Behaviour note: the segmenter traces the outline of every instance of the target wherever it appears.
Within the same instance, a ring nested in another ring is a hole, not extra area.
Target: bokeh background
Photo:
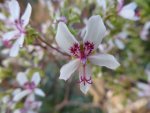
[[[106,6],[99,2],[103,0],[18,0],[21,7],[21,12],[23,12],[28,2],[31,3],[33,9],[27,35],[24,46],[17,57],[13,58],[8,56],[9,47],[6,47],[2,42],[2,36],[7,30],[3,21],[0,21],[0,93],[0,113],[13,113],[13,109],[21,108],[23,106],[24,100],[20,101],[15,108],[11,109],[9,108],[8,103],[3,102],[5,96],[8,95],[11,97],[13,91],[18,88],[18,84],[16,81],[16,76],[18,72],[24,72],[29,69],[29,76],[38,71],[41,75],[42,80],[40,86],[41,89],[46,93],[46,97],[42,98],[37,96],[37,100],[41,101],[42,105],[36,113],[150,113],[150,81],[147,80],[150,75],[150,25],[147,25],[147,30],[144,26],[150,21],[150,0],[124,0],[124,5],[134,2],[137,4],[137,9],[139,18],[137,21],[125,18],[119,15],[117,10],[118,2],[117,0],[104,0],[106,2]],[[89,17],[96,14],[101,15],[107,28],[107,33],[97,51],[101,53],[109,53],[115,56],[121,65],[117,70],[113,71],[104,67],[100,67],[92,66],[93,78],[93,83],[89,91],[86,95],[81,93],[78,82],[78,71],[69,80],[65,81],[59,79],[60,68],[70,60],[70,57],[60,53],[50,47],[39,39],[41,37],[50,45],[59,49],[55,41],[55,37],[57,29],[57,25],[59,21],[64,21],[67,25],[71,32],[75,35],[77,39],[80,39],[81,32],[85,25]],[[0,0],[0,12],[8,15],[7,9],[4,4],[6,4],[6,0]],[[138,83],[142,83],[146,86],[139,87]],[[142,31],[147,32],[145,36],[142,35]],[[143,96],[139,94],[144,93]]]

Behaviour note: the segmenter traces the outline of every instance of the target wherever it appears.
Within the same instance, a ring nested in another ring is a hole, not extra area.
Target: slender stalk
[[[52,49],[66,56],[70,57],[71,56],[61,51],[57,48],[54,47],[46,41],[45,41],[43,36],[39,34],[39,35],[38,39],[44,43]]]

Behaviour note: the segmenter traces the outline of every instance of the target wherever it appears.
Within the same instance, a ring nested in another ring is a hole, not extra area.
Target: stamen
[[[20,32],[21,33],[25,33],[25,31],[22,25],[23,25],[24,21],[25,20],[20,20],[22,19],[18,20],[15,20],[15,23],[16,27]]]
[[[70,51],[73,55],[74,56],[81,59],[82,60],[87,58],[87,56],[89,56],[92,52],[94,48],[94,44],[88,41],[86,42],[85,42],[83,46],[76,43],[70,48]]]
[[[94,44],[89,42],[90,41],[88,41],[84,43],[84,49],[86,56],[89,56],[92,52],[94,48]]]
[[[31,90],[35,89],[36,86],[34,82],[26,82],[24,85],[25,90],[26,89],[30,89]]]
[[[79,50],[80,52],[79,44],[75,43],[70,49],[70,52],[74,55],[72,56],[79,57]]]
[[[92,80],[91,76],[88,78],[87,79],[86,72],[86,65],[83,65],[83,74],[84,75],[80,76],[80,79],[78,83],[82,83],[82,81],[85,86],[87,84],[85,83],[92,84]]]
[[[79,81],[78,82],[78,83],[82,83],[82,81],[85,86],[87,84],[85,83],[92,84],[92,80],[91,76],[88,80],[86,77],[87,76],[81,76]]]

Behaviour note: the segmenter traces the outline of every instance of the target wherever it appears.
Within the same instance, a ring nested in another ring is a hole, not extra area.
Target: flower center
[[[75,43],[70,49],[71,54],[77,58],[81,58],[80,59],[83,64],[86,64],[87,58],[92,52],[94,49],[94,44],[88,41],[83,44],[81,44]]]
[[[15,23],[16,27],[20,32],[21,33],[25,33],[25,31],[23,27],[23,23],[24,21],[20,19],[19,20],[15,20]]]
[[[26,89],[33,90],[37,87],[36,86],[34,82],[26,82],[24,85],[25,90]]]
[[[92,82],[91,77],[87,78],[86,68],[86,64],[88,56],[93,52],[94,48],[94,44],[91,42],[88,41],[83,44],[81,44],[75,43],[70,49],[71,54],[75,57],[80,59],[80,60],[83,65],[83,75],[80,76],[80,80],[79,83],[83,83],[85,85],[87,84],[85,83],[92,84]]]

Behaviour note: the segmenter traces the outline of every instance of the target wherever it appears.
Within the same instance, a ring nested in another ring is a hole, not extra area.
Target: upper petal
[[[78,59],[74,60],[73,60],[63,66],[60,71],[60,75],[59,79],[64,79],[65,80],[69,79],[69,78],[75,71],[76,69],[77,71],[77,67],[78,68],[80,64],[80,60]]]
[[[32,8],[30,4],[28,3],[27,7],[22,17],[21,16],[21,20],[23,20],[23,27],[25,27],[29,22],[32,10]]]
[[[80,84],[80,89],[85,95],[87,93],[91,85],[92,80],[91,79],[92,72],[91,69],[90,65],[86,65],[85,69],[85,73],[86,79],[87,79],[89,83],[85,82],[86,83],[82,82]],[[84,75],[84,71],[83,66],[80,66],[79,71],[79,78],[81,82],[81,76],[85,76]],[[82,77],[82,78],[83,78],[84,77]]]
[[[19,101],[26,96],[31,93],[30,90],[25,90],[19,93],[14,96],[13,101],[17,101],[15,102]]]
[[[139,20],[139,17],[135,15],[135,9],[137,8],[137,4],[134,2],[133,2],[129,4],[124,6],[120,11],[119,14],[121,16],[124,18],[132,20],[136,20],[134,21]]]
[[[92,16],[88,21],[88,22],[86,26],[86,33],[84,38],[84,42],[89,41],[89,42],[93,42],[94,44],[94,48],[96,49],[101,42],[105,34],[106,28],[101,17],[98,15],[94,16]]]
[[[98,55],[89,56],[89,58],[90,62],[99,66],[105,66],[106,67],[114,70],[115,69],[119,66],[120,66],[120,65],[117,60],[116,60],[114,56],[107,54],[96,54]]]
[[[69,54],[70,54],[70,50],[71,46],[73,46],[74,43],[78,43],[78,42],[71,33],[68,29],[65,23],[61,22],[59,22],[56,36],[56,41],[60,48],[62,48],[62,50],[63,50]]]
[[[10,0],[8,4],[11,17],[14,21],[19,19],[20,13],[20,7],[17,1],[15,0],[11,0],[11,2]]]
[[[21,85],[19,86],[23,86],[27,81],[28,83],[28,80],[26,74],[22,72],[19,72],[17,75],[17,82]]]
[[[119,13],[120,16],[126,19],[135,20],[137,19],[135,19],[136,15],[135,17],[135,12],[132,10],[128,10],[122,9]]]
[[[135,10],[137,8],[137,4],[135,2],[131,2],[133,3],[128,4],[123,7],[123,9],[130,10]]]
[[[32,82],[34,82],[36,86],[39,84],[40,80],[41,80],[40,75],[38,72],[35,72],[32,77]]]

